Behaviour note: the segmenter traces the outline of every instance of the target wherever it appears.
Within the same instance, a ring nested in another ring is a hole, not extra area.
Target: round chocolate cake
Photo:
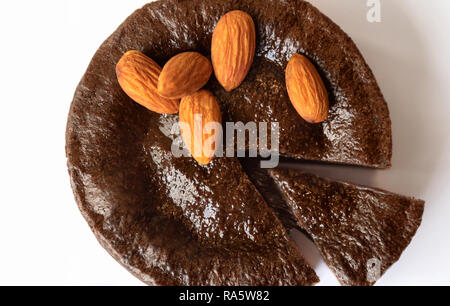
[[[318,277],[305,261],[269,202],[252,182],[237,158],[216,158],[207,166],[200,165],[192,158],[175,158],[170,151],[174,137],[169,130],[178,120],[178,115],[158,115],[133,102],[120,87],[115,72],[116,64],[124,53],[130,50],[141,51],[162,66],[173,56],[184,51],[197,51],[210,58],[212,32],[221,16],[232,10],[241,10],[249,13],[255,22],[257,38],[256,58],[247,77],[240,87],[228,93],[212,78],[206,87],[218,98],[225,121],[241,122],[280,122],[280,154],[289,158],[381,168],[389,168],[392,153],[391,130],[388,108],[372,73],[353,42],[338,26],[307,2],[291,0],[164,0],[151,3],[136,11],[108,38],[95,55],[76,91],[68,119],[66,152],[73,190],[81,211],[102,246],[119,262],[142,281],[152,285],[311,285],[318,282]],[[294,53],[304,54],[313,62],[323,78],[329,94],[330,116],[322,124],[309,124],[299,117],[289,100],[284,78],[286,64]]]

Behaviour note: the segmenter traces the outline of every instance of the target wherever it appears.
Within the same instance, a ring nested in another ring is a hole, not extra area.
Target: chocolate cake
[[[318,278],[299,253],[276,215],[252,183],[236,158],[217,158],[206,166],[199,165],[191,158],[174,158],[170,151],[173,138],[169,127],[178,120],[178,115],[160,115],[151,112],[133,102],[120,87],[115,74],[115,66],[123,54],[130,50],[139,50],[162,65],[173,56],[184,51],[197,51],[209,57],[213,30],[220,17],[232,10],[242,10],[250,14],[256,25],[257,36],[256,57],[249,74],[240,87],[228,93],[213,78],[207,86],[217,98],[226,121],[280,122],[280,154],[290,158],[382,168],[389,168],[392,152],[391,125],[387,106],[374,77],[352,40],[334,23],[306,1],[282,0],[166,0],[151,3],[133,13],[102,45],[95,55],[77,89],[71,106],[66,133],[66,147],[70,177],[76,200],[82,213],[99,241],[110,254],[132,273],[145,282],[154,285],[313,285]],[[284,68],[294,52],[304,54],[314,63],[324,79],[330,99],[330,114],[327,121],[320,124],[309,124],[297,115],[289,101],[284,80]]]
[[[398,195],[377,189],[341,182],[335,182],[296,170],[288,170],[274,169],[268,171],[287,202],[286,208],[296,219],[300,228],[306,231],[313,240],[328,265],[343,285],[359,286],[372,285],[391,265],[397,261],[404,250],[409,244],[421,223],[424,206],[423,201]]]

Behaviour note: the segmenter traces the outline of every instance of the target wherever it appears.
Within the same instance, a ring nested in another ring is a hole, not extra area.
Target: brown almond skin
[[[213,33],[211,55],[216,78],[226,91],[231,91],[240,86],[246,77],[251,67],[255,55],[256,41],[256,34],[254,21],[250,15],[242,11],[230,11],[220,19]]]
[[[305,56],[298,54],[294,54],[287,66],[286,71],[286,84],[288,93],[293,106],[302,118],[309,123],[320,123],[328,119],[329,111],[329,103],[327,90],[322,79],[314,66]]]
[[[186,123],[190,129],[190,133],[186,132],[182,125],[180,126],[183,139],[192,156],[199,164],[206,165],[212,161],[213,157],[204,156],[203,151],[198,156],[193,148],[195,148],[194,139],[194,125],[200,122],[194,122],[196,113],[202,115],[202,124],[201,128],[202,134],[202,149],[203,149],[204,142],[215,134],[215,132],[211,133],[204,133],[205,126],[210,122],[216,122],[222,125],[222,116],[218,102],[212,93],[206,90],[201,90],[193,94],[182,98],[180,106],[180,110],[179,117],[180,123]],[[211,149],[215,150],[215,146]]]
[[[206,85],[210,78],[213,70],[211,63],[205,56],[197,52],[185,52],[177,55],[170,59],[163,68],[159,77],[158,92],[161,96],[171,99],[178,99],[196,92]]]
[[[162,97],[158,94],[157,87],[159,76],[161,72],[161,67],[151,59],[139,51],[133,50],[125,53],[116,65],[116,73],[120,86],[129,97],[141,105],[154,112],[161,114],[174,114],[178,112],[179,106],[179,100],[169,99]]]

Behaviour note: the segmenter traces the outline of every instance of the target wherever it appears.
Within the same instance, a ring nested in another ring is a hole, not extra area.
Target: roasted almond
[[[185,52],[177,55],[168,61],[163,68],[159,78],[158,91],[161,96],[172,99],[178,99],[196,92],[206,85],[212,74],[212,66],[209,60],[201,54],[197,52]]]
[[[116,72],[119,83],[121,87],[128,96],[136,102],[154,112],[161,114],[174,114],[178,112],[179,104],[179,100],[168,99],[160,96],[157,91],[158,79],[161,72],[161,67],[155,62],[141,52],[133,50],[125,53],[119,61],[116,67]]]
[[[219,21],[213,33],[211,55],[216,78],[226,91],[230,91],[240,86],[246,77],[251,67],[255,55],[256,39],[255,26],[252,17],[243,11],[231,11],[222,17]]]
[[[192,156],[199,163],[203,165],[209,164],[214,157],[216,148],[215,144],[221,140],[220,133],[217,129],[222,124],[222,116],[218,102],[211,92],[206,90],[202,90],[190,95],[182,98],[180,106],[180,126],[181,134],[186,146],[189,150]]]
[[[327,91],[323,81],[313,64],[303,55],[295,54],[288,63],[286,70],[286,84],[288,93],[291,101],[295,109],[304,120],[310,123],[319,123],[324,121],[328,118],[329,110],[329,104]]]

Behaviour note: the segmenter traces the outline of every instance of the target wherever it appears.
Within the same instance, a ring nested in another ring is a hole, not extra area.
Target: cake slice
[[[424,202],[419,200],[394,194],[389,192],[343,182],[336,182],[299,171],[274,169],[268,171],[285,200],[289,211],[297,220],[299,226],[309,234],[319,249],[325,261],[343,285],[358,286],[373,285],[389,267],[397,261],[415,234],[420,224],[424,208]]]

